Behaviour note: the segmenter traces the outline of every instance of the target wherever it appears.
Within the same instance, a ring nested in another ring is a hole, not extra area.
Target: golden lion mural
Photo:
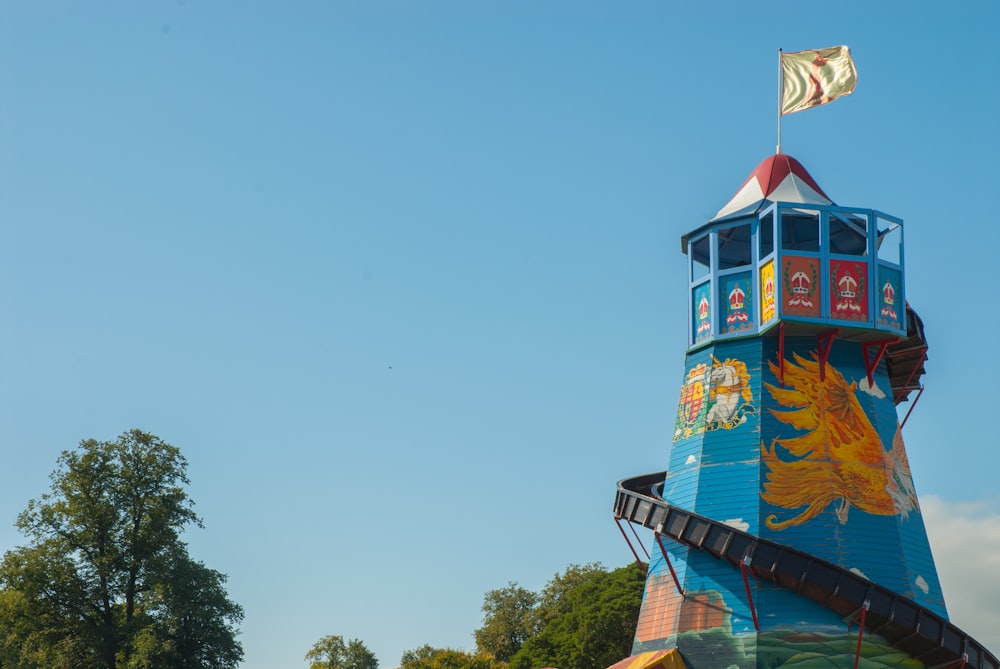
[[[871,514],[886,515],[906,514],[918,506],[898,426],[891,450],[887,450],[856,396],[857,383],[848,383],[840,372],[827,363],[824,380],[820,381],[819,362],[794,355],[795,362],[786,361],[784,371],[785,388],[764,384],[776,402],[787,410],[770,410],[772,415],[783,423],[805,433],[799,436],[774,439],[769,448],[761,443],[762,458],[768,469],[760,496],[768,503],[786,509],[804,509],[791,518],[779,522],[776,513],[765,518],[767,528],[779,530],[804,523],[819,515],[830,503],[839,500],[836,515],[841,524],[846,524],[851,505]],[[776,376],[779,370],[774,363],[768,364]],[[791,460],[779,452],[778,445],[787,452]]]

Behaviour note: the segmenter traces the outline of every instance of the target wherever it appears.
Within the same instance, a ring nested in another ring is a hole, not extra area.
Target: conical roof
[[[713,217],[712,221],[730,217],[744,215],[758,211],[768,202],[784,202],[827,205],[834,204],[796,158],[780,153],[768,157],[757,166],[737,192],[721,210]]]

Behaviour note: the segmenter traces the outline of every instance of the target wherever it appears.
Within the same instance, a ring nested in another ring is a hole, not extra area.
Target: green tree
[[[515,582],[509,582],[507,587],[490,591],[485,594],[482,609],[484,613],[483,624],[474,634],[478,651],[489,655],[502,662],[507,662],[518,652],[525,641],[535,633],[535,608],[538,598],[536,594],[520,586]]]
[[[562,574],[556,573],[539,595],[535,615],[535,625],[536,631],[541,631],[550,621],[559,616],[570,612],[571,603],[569,595],[574,589],[608,571],[599,563],[592,563],[585,565],[570,564]]]
[[[604,669],[630,654],[642,599],[645,570],[635,563],[609,572],[595,564],[582,567],[571,565],[562,576],[557,575],[547,586],[540,599],[544,603],[535,614],[541,626],[537,633],[528,639],[510,661],[510,669],[532,669],[537,667],[552,666],[567,669]]]
[[[505,665],[484,654],[471,654],[463,651],[446,648],[436,648],[425,645],[417,649],[404,652],[400,662],[400,669],[505,669]]]
[[[418,669],[425,665],[422,663],[429,662],[438,653],[443,650],[426,644],[416,649],[404,651],[401,658],[399,669]]]
[[[230,669],[243,658],[235,627],[243,617],[241,608],[227,599],[224,576],[191,559],[180,536],[187,526],[201,524],[186,493],[186,461],[177,448],[135,429],[108,443],[85,439],[76,450],[63,452],[52,475],[50,492],[29,504],[16,523],[30,543],[7,553],[0,565],[0,623],[0,657],[5,668],[30,669],[36,667],[98,667],[104,669]]]
[[[312,649],[306,653],[305,659],[310,662],[310,669],[378,669],[378,658],[365,645],[362,641],[355,639],[346,641],[339,635],[329,635],[323,637],[313,645]]]
[[[166,558],[165,570],[171,577],[154,585],[146,611],[154,623],[144,629],[144,634],[137,643],[136,654],[138,667],[167,667],[171,669],[195,669],[237,666],[242,658],[242,649],[235,639],[228,621],[242,618],[242,609],[229,600],[224,585],[227,579],[225,575],[208,568],[201,562],[193,560],[183,551],[176,551]]]

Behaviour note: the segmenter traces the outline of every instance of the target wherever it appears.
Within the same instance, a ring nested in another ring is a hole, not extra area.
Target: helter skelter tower
[[[896,404],[919,397],[926,350],[922,324],[905,300],[903,221],[873,209],[836,206],[798,161],[780,152],[764,160],[714,218],[681,238],[688,268],[688,349],[668,471],[620,481],[615,506],[616,518],[653,529],[654,538],[632,656],[615,665],[635,669],[658,666],[704,669],[944,668],[999,669],[998,659],[949,621],[905,453]]]

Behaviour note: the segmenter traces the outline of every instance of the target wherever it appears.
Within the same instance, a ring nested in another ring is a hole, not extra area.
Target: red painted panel
[[[830,282],[831,300],[830,317],[837,320],[854,321],[869,321],[869,311],[868,307],[870,284],[867,263],[863,261],[843,260],[830,260]]]
[[[783,315],[819,318],[821,314],[819,289],[820,285],[819,268],[819,259],[811,257],[784,255],[782,262],[781,310]]]

